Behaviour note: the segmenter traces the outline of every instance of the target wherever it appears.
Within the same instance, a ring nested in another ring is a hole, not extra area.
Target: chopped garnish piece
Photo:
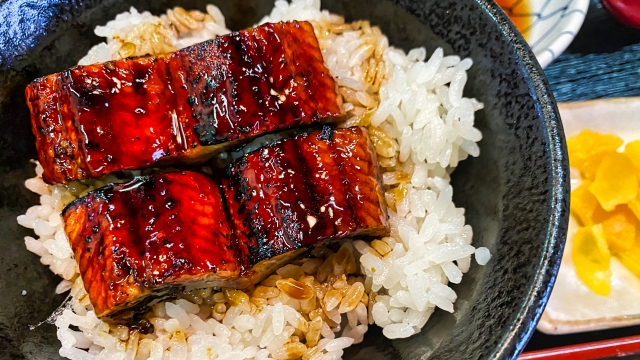
[[[635,166],[637,171],[638,175],[640,175],[640,140],[636,140],[627,144],[624,149],[624,153]]]
[[[583,178],[590,178],[584,175],[590,175],[589,169],[593,168],[595,158],[591,159],[590,158],[601,153],[607,153],[616,152],[619,147],[623,144],[623,140],[616,136],[611,134],[602,134],[589,130],[583,130],[581,133],[567,140],[568,149],[571,166],[580,171]]]
[[[607,211],[612,211],[617,205],[626,204],[636,197],[638,190],[638,180],[635,168],[630,160],[624,154],[615,153],[605,157],[598,168],[593,182],[588,189],[598,200],[603,209]]]
[[[612,253],[617,254],[630,250],[635,243],[636,235],[636,227],[637,219],[631,210],[626,205],[620,205],[613,211],[607,219],[602,222],[602,227],[604,238],[605,238]]]
[[[599,295],[608,296],[611,290],[610,279],[611,278],[610,261],[611,255],[607,245],[606,241],[602,235],[602,229],[601,225],[596,225],[592,227],[584,227],[580,228],[573,238],[572,257],[578,276],[588,288]]]
[[[587,180],[582,183],[578,188],[571,193],[571,212],[582,226],[589,226],[594,225],[594,213],[598,210],[602,210],[599,212],[604,212],[595,196],[588,189],[592,182]]]

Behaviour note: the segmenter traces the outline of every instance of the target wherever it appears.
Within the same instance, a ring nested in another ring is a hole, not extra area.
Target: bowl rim
[[[501,8],[492,0],[476,0],[487,13],[496,20],[504,35],[514,46],[532,82],[541,113],[545,122],[547,139],[550,152],[549,157],[550,161],[551,208],[544,245],[545,250],[536,268],[537,272],[511,326],[498,345],[491,358],[514,359],[523,351],[535,329],[549,298],[559,270],[565,243],[569,218],[569,166],[565,138],[559,111],[554,97],[541,65],[522,35]]]
[[[559,270],[565,243],[569,218],[569,202],[570,196],[568,155],[562,123],[556,101],[541,65],[530,47],[503,10],[492,0],[475,0],[487,14],[495,20],[507,40],[514,46],[527,75],[531,78],[533,88],[544,122],[549,151],[549,179],[551,187],[549,216],[544,244],[544,251],[535,269],[536,274],[516,313],[509,329],[505,332],[493,353],[487,358],[506,359],[516,359],[525,347],[533,333],[547,303]],[[586,2],[590,0],[576,0]]]

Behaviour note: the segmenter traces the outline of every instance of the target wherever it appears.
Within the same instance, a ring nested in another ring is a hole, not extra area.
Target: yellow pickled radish
[[[597,199],[595,197],[588,189],[591,184],[591,181],[585,180],[578,188],[571,193],[571,203],[570,210],[571,212],[582,226],[590,226],[594,224],[593,218],[596,211],[600,206]]]
[[[625,251],[614,254],[615,257],[629,270],[636,276],[640,278],[640,231],[636,231],[636,238],[634,243],[632,247]]]
[[[606,220],[611,216],[612,212],[605,211],[602,207],[598,205],[595,210],[592,216],[592,223],[593,225],[600,224]]]
[[[610,259],[611,255],[607,245],[606,241],[602,235],[602,225],[596,225],[592,227],[581,227],[576,233],[573,238],[572,257],[578,276],[588,288],[599,295],[608,296],[611,291],[610,279],[612,274],[610,268]]]
[[[633,247],[636,240],[636,225],[637,219],[631,210],[626,205],[620,205],[613,211],[607,219],[602,222],[603,235],[607,242],[610,250],[615,254],[624,252],[629,250]]]
[[[605,151],[590,156],[584,160],[581,167],[580,172],[582,179],[587,180],[594,180],[597,170],[604,159],[608,156],[612,154],[618,154],[614,151]]]
[[[572,192],[571,201],[571,212],[581,226],[585,226],[575,235],[572,256],[579,277],[588,287],[598,294],[605,295],[609,293],[611,272],[609,266],[610,257],[615,256],[638,277],[640,277],[640,230],[638,226],[640,218],[640,140],[628,143],[621,154],[617,152],[623,142],[620,138],[614,135],[598,133],[586,130],[567,140],[571,167],[580,171],[583,182],[579,188]]]
[[[635,276],[640,278],[640,248],[636,247],[622,253],[616,254],[615,256],[628,270],[632,272]],[[640,247],[640,244],[636,245]]]
[[[587,167],[586,160],[595,155],[604,152],[614,152],[623,144],[623,140],[616,136],[611,134],[602,134],[589,130],[584,130],[576,136],[569,138],[567,141],[570,163],[571,167],[579,170],[582,174]]]
[[[635,166],[638,173],[640,176],[640,140],[636,140],[627,144],[624,149],[624,154],[632,161]]]
[[[640,191],[639,189],[637,196],[627,204],[629,208],[634,214],[639,221],[640,219]]]
[[[626,204],[635,199],[638,192],[638,179],[635,172],[635,168],[629,159],[624,154],[615,153],[605,157],[596,172],[596,176],[588,188],[590,192],[594,195],[604,210],[608,211],[612,211],[617,205]]]

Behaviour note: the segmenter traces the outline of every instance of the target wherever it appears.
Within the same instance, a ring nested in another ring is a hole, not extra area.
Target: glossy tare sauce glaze
[[[322,242],[357,236],[386,236],[389,231],[375,154],[364,129],[356,128],[334,130],[327,126],[321,131],[314,131],[265,146],[242,157],[230,166],[226,175],[220,178],[213,178],[193,172],[164,173],[140,178],[125,184],[110,185],[92,192],[69,205],[63,212],[65,227],[87,291],[98,316],[121,322],[129,321],[137,313],[143,313],[152,301],[173,296],[186,288],[210,286],[243,288],[256,283],[309,248]]]
[[[198,280],[203,274],[211,274],[210,281],[214,284],[222,279],[237,279],[242,268],[249,264],[240,264],[246,257],[239,256],[235,239],[229,225],[218,185],[205,175],[193,172],[176,172],[138,178],[130,182],[103,187],[71,203],[63,212],[66,232],[96,314],[102,316],[121,311],[119,316],[129,318],[135,314],[123,310],[143,305],[153,288],[159,296],[179,290],[170,286]]]
[[[66,183],[73,180],[98,177],[115,171],[182,164],[200,163],[220,151],[261,134],[311,124],[322,120],[331,121],[342,114],[342,105],[333,79],[325,66],[312,26],[307,22],[289,22],[265,25],[237,32],[185,48],[165,57],[147,57],[123,59],[100,64],[74,67],[65,71],[34,80],[25,90],[40,162],[44,169],[43,179],[49,183]]]
[[[388,233],[386,214],[375,154],[370,144],[367,132],[363,128],[335,129],[326,126],[322,132],[316,131],[264,147],[243,157],[229,168],[230,177],[224,183],[224,191],[237,232],[248,240],[240,246],[246,246],[253,263],[302,247],[308,247],[322,241],[362,235],[383,236]]]

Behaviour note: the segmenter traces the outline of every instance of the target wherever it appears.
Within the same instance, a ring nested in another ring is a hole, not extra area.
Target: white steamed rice
[[[126,327],[106,324],[95,316],[79,275],[77,265],[63,229],[60,212],[67,203],[93,189],[118,180],[112,175],[102,179],[50,186],[41,181],[42,167],[36,164],[36,177],[26,180],[26,187],[41,196],[40,203],[17,218],[20,225],[33,229],[38,238],[25,237],[26,248],[41,257],[41,262],[64,279],[56,289],[57,294],[70,291],[70,304],[55,320],[61,356],[71,359],[274,359],[297,358],[318,360],[340,359],[346,347],[361,341],[370,324],[376,323],[388,338],[405,338],[419,332],[436,308],[453,313],[456,294],[447,284],[460,282],[463,274],[469,270],[472,254],[482,266],[490,260],[489,249],[472,247],[472,228],[465,224],[464,209],[454,207],[449,175],[458,162],[470,155],[478,157],[481,134],[474,126],[474,112],[482,108],[481,102],[463,97],[463,90],[472,61],[444,55],[441,48],[428,55],[423,47],[407,52],[389,46],[387,38],[377,28],[364,21],[347,24],[342,17],[321,10],[319,0],[278,0],[270,15],[262,19],[260,23],[290,20],[310,20],[314,26],[326,64],[338,83],[348,117],[345,126],[364,126],[368,128],[382,169],[391,227],[391,236],[368,243],[358,240],[348,243],[336,254],[324,247],[313,252],[314,257],[284,267],[252,291],[233,293],[252,302],[235,302],[218,290],[202,289],[188,293],[181,299],[156,305],[146,318],[156,327],[153,334],[143,335]],[[95,33],[106,38],[106,42],[97,45],[78,63],[88,64],[148,53],[158,55],[229,32],[218,8],[209,4],[206,13],[175,8],[160,17],[132,8],[104,26],[97,27]],[[298,301],[289,297],[274,284],[276,280],[289,277],[306,281],[316,292],[312,301]],[[345,258],[351,258],[359,269],[345,270]]]

